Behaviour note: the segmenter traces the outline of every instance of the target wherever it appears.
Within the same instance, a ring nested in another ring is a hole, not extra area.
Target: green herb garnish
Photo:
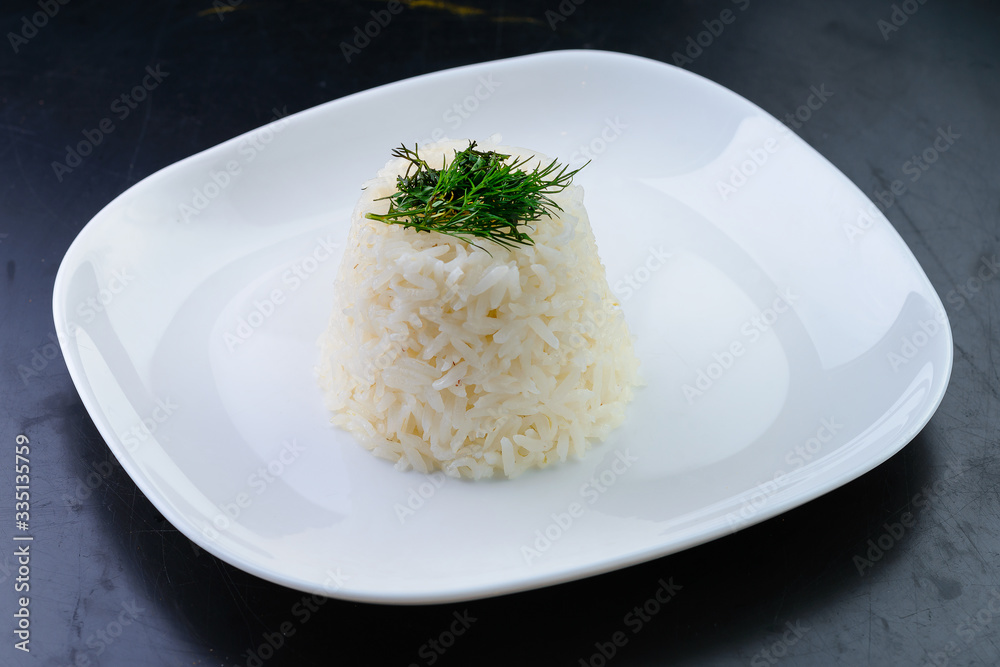
[[[412,150],[403,145],[393,150],[392,157],[404,158],[410,162],[405,175],[397,177],[398,192],[382,198],[391,201],[387,214],[367,213],[367,218],[428,232],[434,231],[459,238],[485,238],[511,250],[518,245],[530,245],[534,243],[530,236],[518,227],[534,229],[530,224],[562,208],[549,197],[565,189],[580,170],[568,171],[566,166],[560,167],[555,159],[546,167],[527,172],[521,169],[531,158],[519,159],[506,163],[511,156],[491,151],[476,151],[476,142],[470,141],[469,148],[456,153],[450,165],[443,159],[441,169],[433,168],[419,156],[416,145]]]

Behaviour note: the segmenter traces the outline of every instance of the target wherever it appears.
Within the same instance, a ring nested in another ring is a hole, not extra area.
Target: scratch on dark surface
[[[990,643],[990,645],[994,648],[995,652],[998,652],[998,648],[995,642],[994,641],[993,637],[992,637],[988,635],[983,638]]]
[[[84,598],[82,592],[78,587],[76,600],[71,618],[71,625],[76,634],[78,640],[82,635],[82,624],[80,621],[80,607]],[[81,565],[79,560],[77,560],[77,565],[78,569],[77,574],[77,580],[82,583],[84,580],[81,569]]]
[[[1000,385],[1000,372],[993,361],[993,345],[991,344],[987,346],[987,352],[990,362],[989,367],[993,374],[993,379],[998,381],[990,386],[993,387]],[[988,340],[992,341],[994,340],[992,323],[992,307],[991,307],[988,312],[989,319],[987,328],[988,336]],[[992,306],[993,301],[991,300],[986,300],[988,305]]]
[[[130,508],[134,508],[134,504],[130,504],[123,495],[117,484],[107,484],[106,487],[105,496],[112,495],[116,498],[117,502]],[[134,496],[132,502],[134,503]]]
[[[994,398],[1000,400],[1000,393],[998,393],[997,387],[991,382],[991,378],[981,369],[975,363],[972,356],[960,345],[954,341],[954,348],[960,353],[962,357],[968,361],[973,371],[982,378],[986,388]],[[993,369],[995,374],[997,369]]]
[[[948,521],[958,516],[970,505],[978,500],[978,498],[972,498],[955,511],[950,513],[940,521],[943,523]]]
[[[868,637],[867,664],[871,664],[871,651],[872,629],[872,609],[871,596],[870,593],[868,597],[869,603],[869,616]]]
[[[158,530],[161,549],[161,559],[164,564],[164,573],[168,586],[174,586],[170,578],[170,568],[166,565],[169,561],[165,550],[164,531]]]
[[[20,428],[23,430],[27,430],[39,424],[44,424],[51,420],[56,419],[62,416],[56,413],[47,412],[20,421]]]
[[[19,152],[15,147],[14,152],[15,158],[17,162],[18,168],[25,184],[28,190],[41,207],[54,217],[58,217],[54,211],[49,207],[44,199],[40,197],[32,185],[31,180],[27,175],[24,169]]]
[[[960,583],[954,580],[928,575],[927,579],[937,588],[939,596],[944,600],[951,600],[960,596],[962,592],[962,587]]]
[[[906,221],[919,240],[921,244],[943,273],[951,282],[955,282],[953,276],[949,273],[947,265],[936,253],[932,245],[927,240],[923,232],[913,221],[910,215],[901,202],[897,200],[896,205],[901,215]]]
[[[956,521],[955,525],[962,533],[971,548],[979,558],[982,564],[987,565],[993,561],[991,560],[987,560],[981,552],[980,552],[978,547],[969,535],[966,529],[960,522]]]
[[[964,179],[959,179],[959,182],[964,190],[964,191],[967,196],[964,201],[968,203],[972,203],[976,204],[976,211],[978,219],[980,223],[980,229],[986,231],[982,226],[986,221],[986,217],[984,214],[984,210],[978,205],[979,199],[971,191],[968,180]]]
[[[244,623],[247,628],[251,627],[247,613],[252,612],[252,608],[246,604],[245,598],[238,595],[235,584],[232,579],[231,574],[222,564],[218,559],[215,559],[215,565],[220,574],[224,584],[229,591],[234,602],[241,603],[236,605],[237,609],[243,618]],[[253,619],[259,623],[263,623],[262,619],[257,615],[253,613]]]
[[[919,239],[923,247],[950,281],[955,285],[959,284],[948,271],[946,265],[934,251],[932,244],[928,243],[923,233],[915,224],[903,205],[897,201],[897,206],[902,216]],[[992,324],[986,322],[976,308],[969,302],[970,313],[983,328],[988,331],[992,341]],[[999,398],[995,386],[987,375],[987,385],[995,398]],[[993,373],[993,380],[997,380],[1000,385],[1000,376],[995,366],[991,362],[990,367]],[[992,349],[990,348],[990,358],[992,362]],[[990,300],[984,300],[989,304]],[[979,368],[975,369],[981,372]]]
[[[897,198],[894,204],[903,218],[909,224],[910,228],[920,241],[920,243],[931,257],[948,280],[954,283],[955,279],[948,270],[948,267],[934,251],[933,247],[928,242],[922,230],[915,224],[901,201]],[[871,170],[872,174],[883,189],[890,190],[891,188],[889,181],[881,171],[869,161],[868,166]],[[889,212],[889,207],[881,211],[884,216]]]
[[[0,124],[0,129],[10,132],[15,132],[24,135],[29,136],[33,136],[37,133],[17,126],[5,124]]]
[[[783,608],[783,604],[786,598],[788,589],[785,586],[782,590],[781,598],[778,602],[774,617],[775,622],[780,615]]]
[[[129,162],[128,171],[126,175],[126,183],[132,183],[132,176],[137,157],[146,133],[153,103],[153,97],[151,93],[149,102],[146,106],[141,128],[134,150]]]
[[[13,281],[15,274],[16,268],[16,264],[15,260],[8,260],[6,267],[8,281]]]

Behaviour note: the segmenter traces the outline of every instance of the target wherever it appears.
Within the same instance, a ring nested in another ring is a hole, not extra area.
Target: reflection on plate
[[[90,415],[127,472],[163,515],[198,545],[240,568],[289,587],[354,600],[389,603],[426,603],[475,598],[529,589],[600,573],[681,550],[777,515],[858,477],[904,447],[929,420],[945,392],[952,362],[951,333],[941,302],[908,249],[877,209],[833,166],[761,109],[718,85],[669,65],[623,54],[567,50],[443,71],[367,91],[280,120],[164,169],[125,192],[90,221],[67,253],[55,282],[54,315],[69,370]],[[530,147],[575,165],[593,159],[579,177],[603,260],[634,335],[646,385],[629,407],[626,423],[582,460],[506,480],[470,482],[396,471],[329,425],[312,372],[331,303],[330,289],[360,184],[382,165],[391,146],[442,137],[483,139],[497,131],[508,144]],[[80,305],[99,297],[101,310]]]

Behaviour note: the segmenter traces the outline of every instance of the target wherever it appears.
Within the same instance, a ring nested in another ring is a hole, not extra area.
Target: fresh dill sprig
[[[441,169],[435,169],[420,157],[416,145],[412,150],[403,145],[393,150],[392,156],[410,161],[405,175],[397,177],[397,193],[376,200],[388,199],[390,203],[387,214],[367,213],[367,218],[428,232],[434,231],[463,239],[487,239],[510,250],[519,245],[530,245],[534,243],[530,236],[519,228],[535,229],[530,224],[562,208],[548,196],[565,190],[582,167],[572,171],[553,160],[547,167],[540,166],[529,172],[522,169],[532,158],[516,159],[510,163],[506,162],[511,156],[491,151],[476,151],[476,142],[470,141],[469,147],[457,153],[449,165],[443,158]]]

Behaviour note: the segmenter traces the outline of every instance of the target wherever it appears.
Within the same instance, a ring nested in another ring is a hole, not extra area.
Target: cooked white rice
[[[638,364],[623,315],[610,290],[584,206],[582,188],[573,185],[553,198],[564,210],[552,219],[543,217],[529,234],[536,243],[510,251],[483,239],[479,247],[443,234],[422,232],[364,218],[367,212],[385,213],[389,202],[373,200],[392,194],[408,162],[394,158],[367,184],[354,212],[346,249],[334,286],[334,306],[328,329],[320,339],[322,358],[318,373],[334,423],[354,433],[365,447],[404,470],[411,468],[424,472],[440,469],[450,476],[480,478],[500,472],[509,477],[587,452],[590,438],[602,439],[621,422],[637,378]],[[419,155],[435,168],[469,145],[467,141],[447,141],[421,147]],[[524,169],[551,162],[539,153],[486,143],[477,148],[535,158]]]

